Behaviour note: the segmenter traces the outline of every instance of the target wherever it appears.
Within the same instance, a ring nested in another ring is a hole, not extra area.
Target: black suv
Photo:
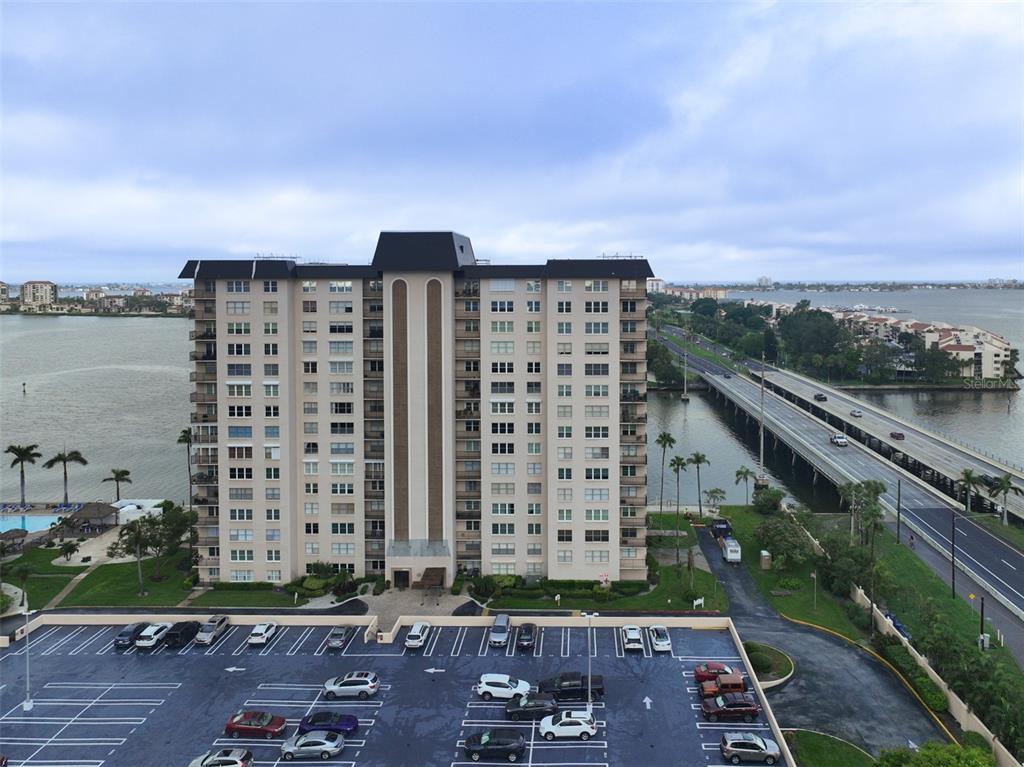
[[[514,721],[525,720],[538,720],[559,712],[559,706],[552,694],[530,694],[525,696],[509,701],[505,708],[506,716]]]
[[[168,631],[164,638],[165,643],[170,647],[183,647],[195,638],[201,627],[199,621],[183,621],[174,624]]]
[[[512,729],[490,729],[479,733],[467,736],[465,740],[464,751],[467,757],[473,761],[479,761],[483,759],[502,759],[512,762],[518,761],[525,752],[526,748],[524,735]]]
[[[535,644],[537,631],[537,626],[532,623],[524,623],[519,627],[519,631],[516,643],[517,648],[525,650],[533,648]]]
[[[827,401],[827,396],[824,394],[819,392],[814,394],[814,400],[818,402],[823,402]]]
[[[114,647],[123,649],[133,647],[137,638],[150,624],[145,622],[127,624],[117,635],[114,640]]]

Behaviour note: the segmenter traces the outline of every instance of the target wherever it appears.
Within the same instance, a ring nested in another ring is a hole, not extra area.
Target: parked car
[[[845,434],[837,433],[832,435],[830,441],[837,446],[844,447],[848,445],[848,440]]]
[[[505,614],[500,614],[495,617],[494,623],[490,629],[488,641],[490,646],[498,646],[502,647],[506,646],[508,641],[511,630],[511,623],[509,615]]]
[[[539,728],[539,732],[545,739],[550,741],[558,737],[576,737],[584,741],[588,740],[597,733],[596,723],[592,715],[586,711],[563,711],[556,714],[542,719]]]
[[[315,731],[327,731],[340,733],[346,737],[350,737],[359,731],[358,718],[354,715],[331,711],[318,711],[305,716],[298,722],[297,734]]]
[[[210,645],[217,641],[227,630],[230,624],[229,618],[224,615],[212,615],[201,627],[195,637],[195,643],[202,645]]]
[[[663,652],[672,652],[672,642],[667,627],[659,625],[648,627],[648,635],[651,646],[654,651]]]
[[[624,650],[637,650],[642,651],[644,646],[641,629],[636,625],[624,625],[621,629],[621,637]]]
[[[552,694],[535,693],[515,698],[507,703],[505,709],[506,716],[514,721],[525,720],[537,720],[554,714],[559,711],[559,705]]]
[[[731,525],[728,520],[722,519],[716,519],[711,522],[710,531],[713,537],[717,539],[725,537],[731,536],[732,532]]]
[[[760,712],[759,707],[753,695],[746,693],[727,693],[722,695],[704,699],[701,705],[702,716],[709,721],[714,722],[722,720],[741,720],[748,723],[756,719]]]
[[[261,711],[243,711],[238,712],[229,719],[224,729],[225,735],[236,739],[241,737],[254,738],[260,737],[268,739],[281,736],[286,728],[286,721],[284,717]]]
[[[577,672],[563,672],[557,676],[540,681],[537,688],[540,693],[551,693],[558,702],[575,701],[588,701],[588,692],[595,699],[602,698],[606,692],[602,675],[594,675],[588,679],[587,675]]]
[[[819,392],[815,393],[813,399],[818,402],[823,402],[827,401],[827,396],[824,394]]]
[[[479,761],[483,759],[501,759],[511,762],[516,762],[522,757],[526,749],[524,734],[512,729],[489,729],[479,733],[471,734],[466,737],[464,745],[464,753],[471,761]]]
[[[295,735],[285,740],[281,747],[281,756],[286,762],[299,758],[318,758],[325,760],[341,754],[344,748],[344,737],[337,732],[318,730]]]
[[[183,647],[195,638],[201,626],[198,621],[182,621],[174,624],[166,634],[164,638],[165,643],[170,647]]]
[[[854,418],[863,418],[863,411],[859,409],[854,409],[850,411],[850,416]]]
[[[346,674],[328,679],[324,684],[324,696],[329,700],[344,697],[357,697],[364,700],[376,694],[380,686],[380,679],[376,673],[365,671],[354,671]]]
[[[326,649],[344,649],[352,637],[355,633],[355,628],[352,626],[337,626],[332,628],[327,638]]]
[[[743,677],[739,674],[722,674],[713,679],[708,680],[701,683],[699,693],[701,698],[712,698],[727,693],[744,693],[747,689],[746,683]]]
[[[133,647],[136,640],[142,632],[151,625],[146,622],[139,622],[126,625],[116,636],[114,640],[114,647],[121,649]]]
[[[190,761],[189,767],[251,767],[254,760],[253,752],[240,748],[225,748],[208,752]]]
[[[723,674],[731,674],[736,673],[731,666],[718,662],[706,662],[695,666],[694,671],[695,679],[698,683],[714,679]]]
[[[519,628],[516,643],[517,648],[524,650],[532,649],[535,645],[537,632],[537,626],[532,623],[523,623]]]
[[[268,622],[255,625],[249,635],[247,641],[248,645],[265,645],[276,633],[278,626],[277,622]]]
[[[158,646],[170,629],[173,624],[162,622],[148,625],[138,636],[135,641],[136,648],[144,649],[152,649]]]
[[[891,431],[889,435],[891,439],[901,441],[905,439],[905,433],[898,431]]]
[[[530,684],[523,680],[519,680],[506,674],[482,674],[478,684],[473,687],[473,691],[485,700],[489,701],[493,698],[504,700],[510,700],[527,695],[530,691]]]
[[[732,764],[751,762],[773,765],[781,758],[781,752],[778,745],[773,741],[748,732],[742,733],[724,733],[720,742],[720,751],[723,757]]]
[[[426,642],[429,636],[431,628],[431,623],[424,621],[418,621],[410,629],[405,640],[405,647],[411,649],[421,648]]]
[[[737,565],[742,562],[742,551],[741,546],[738,541],[731,537],[720,539],[721,549],[724,561],[730,564]]]

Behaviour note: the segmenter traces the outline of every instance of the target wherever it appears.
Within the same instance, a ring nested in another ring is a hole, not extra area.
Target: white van
[[[732,538],[726,538],[722,548],[724,560],[728,563],[733,564],[739,564],[741,561],[741,548],[739,542]]]

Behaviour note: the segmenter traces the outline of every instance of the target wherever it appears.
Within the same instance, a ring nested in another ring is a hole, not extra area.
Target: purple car
[[[313,731],[327,731],[339,733],[348,738],[358,731],[358,718],[353,715],[329,711],[321,711],[310,714],[299,721],[297,734],[302,734]]]

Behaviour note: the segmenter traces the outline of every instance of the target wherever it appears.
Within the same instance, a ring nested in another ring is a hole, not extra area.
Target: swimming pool
[[[6,513],[0,515],[0,533],[13,529],[24,529],[31,533],[49,529],[52,523],[57,522],[60,517],[56,515],[27,515]]]

